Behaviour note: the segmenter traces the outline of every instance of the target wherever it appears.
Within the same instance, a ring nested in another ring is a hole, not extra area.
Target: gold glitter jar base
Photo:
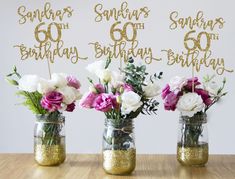
[[[177,149],[177,159],[179,162],[180,163],[185,166],[196,166],[200,167],[201,166],[205,166],[205,165],[208,161],[208,145],[207,143],[201,144],[197,146],[193,147],[184,147],[179,143],[178,142]]]
[[[34,147],[34,150],[35,160],[39,165],[46,166],[51,166],[58,165],[64,162],[65,158],[66,158],[65,149],[64,145],[37,145],[37,143]]]
[[[116,175],[121,175],[133,173],[131,172],[134,171],[136,164],[136,150],[134,149],[129,149],[127,150],[104,150],[103,153],[103,167],[106,173]]]

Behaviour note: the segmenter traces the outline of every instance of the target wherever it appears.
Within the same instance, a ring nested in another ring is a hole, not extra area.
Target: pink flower
[[[95,88],[98,92],[99,93],[104,93],[105,91],[104,86],[101,84],[97,84],[94,86]]]
[[[113,95],[102,93],[101,94],[100,93],[96,99],[95,98],[94,104],[94,108],[99,111],[106,112],[107,112],[113,108]]]
[[[162,96],[161,94],[162,98],[162,99],[166,99],[165,98],[171,91],[170,92],[170,87],[168,83],[162,91]]]
[[[81,86],[80,82],[73,76],[67,76],[66,81],[67,79],[67,85],[71,87],[73,87],[77,89],[79,89]]]
[[[185,85],[186,89],[187,89],[191,91],[192,91],[193,84],[194,82],[194,90],[195,88],[195,87],[201,84],[198,80],[198,79],[199,78],[196,77],[188,79],[186,86]]]
[[[67,106],[66,111],[70,112],[74,112],[72,111],[74,110],[76,105],[74,104],[76,103],[72,103],[68,105]]]
[[[126,84],[122,84],[118,85],[116,89],[114,88],[116,92],[117,95],[120,95],[121,93],[126,92],[133,91],[133,89],[132,85],[125,83]]]
[[[80,101],[79,105],[84,108],[92,108],[94,107],[93,104],[98,95],[97,94],[92,92],[87,92],[89,93],[84,94],[81,100]]]
[[[177,103],[179,99],[179,93],[177,94],[173,93],[175,92],[170,92],[169,94],[165,96],[164,106],[165,110],[170,110],[174,111],[176,108]]]
[[[121,86],[123,87],[125,92],[132,91],[133,91],[133,89],[132,85],[126,83]]]
[[[212,100],[210,98],[209,92],[203,89],[199,88],[200,89],[195,89],[195,92],[199,95],[200,95],[204,103],[204,104],[208,106],[212,104]]]
[[[41,105],[42,107],[50,112],[53,112],[62,108],[61,105],[61,104],[63,100],[63,95],[61,93],[54,91],[48,93],[42,98],[41,103]]]

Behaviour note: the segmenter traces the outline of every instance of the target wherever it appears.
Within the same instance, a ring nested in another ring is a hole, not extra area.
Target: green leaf
[[[10,77],[15,74],[13,73],[9,73],[11,74],[6,75],[6,77]]]
[[[32,93],[24,91],[20,91],[16,93],[18,95],[23,97],[24,98],[24,102],[21,104],[25,106],[35,114],[45,114],[48,112],[41,106],[40,102],[42,98],[42,95],[40,93],[36,92],[32,92]]]
[[[149,115],[154,114],[158,114],[155,112],[157,112],[159,104],[160,103],[155,100],[156,99],[151,99],[149,100],[145,100],[144,103],[141,113],[143,114],[147,114]]]
[[[111,62],[111,58],[107,58],[105,68],[106,70],[108,68]]]
[[[16,86],[18,86],[18,82],[15,80],[7,78],[4,79],[10,84]]]

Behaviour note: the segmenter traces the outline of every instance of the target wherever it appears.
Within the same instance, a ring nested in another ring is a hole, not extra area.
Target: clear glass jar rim
[[[65,121],[65,117],[61,114],[56,115],[58,116],[52,116],[53,115],[47,114],[36,114],[36,122],[47,123],[64,123]],[[50,118],[51,115],[51,118],[52,119],[48,119],[49,116]]]
[[[105,121],[105,126],[111,126],[118,127],[129,126],[133,126],[133,119],[126,119],[124,120],[128,120],[127,121],[119,123],[116,123],[111,120],[113,119],[110,119],[106,118]]]
[[[195,114],[195,115],[191,117],[187,116],[182,116],[184,115],[180,114],[180,123],[193,123],[191,124],[200,123],[202,124],[203,123],[207,123],[207,114],[205,113],[199,113]]]

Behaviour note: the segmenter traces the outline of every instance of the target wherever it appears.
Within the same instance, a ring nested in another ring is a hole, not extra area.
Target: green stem
[[[40,111],[40,109],[37,105],[37,101],[36,103],[32,97],[29,92],[24,91],[27,96],[31,101],[35,108],[36,110],[37,108],[37,113],[40,114],[41,114]]]

